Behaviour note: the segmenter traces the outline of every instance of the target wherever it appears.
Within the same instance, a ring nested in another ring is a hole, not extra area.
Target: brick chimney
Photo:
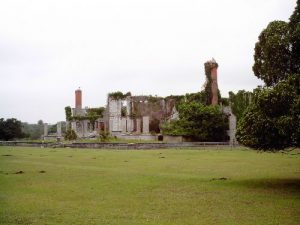
[[[217,75],[217,71],[218,65],[214,58],[213,59],[208,61],[203,65],[205,65],[205,69],[206,75],[210,76],[211,81],[210,86],[211,84],[211,105],[218,105],[218,88]]]
[[[76,91],[75,89],[75,108],[78,109],[82,109],[82,92],[79,87]]]

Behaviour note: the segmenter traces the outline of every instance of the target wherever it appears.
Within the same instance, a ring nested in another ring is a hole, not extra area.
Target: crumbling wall
[[[135,119],[142,118],[148,116],[149,118],[149,131],[158,133],[160,130],[160,126],[162,122],[166,121],[173,116],[174,116],[175,100],[171,98],[165,98],[149,96],[132,96],[128,98],[127,97],[128,105],[130,106],[128,110],[130,113],[131,118]]]
[[[230,106],[227,106],[222,109],[223,113],[224,113],[228,116],[229,130],[227,132],[229,137],[229,141],[231,145],[236,145],[237,143],[236,136],[235,138],[236,132],[236,128],[237,122],[236,117],[232,112],[232,110]]]
[[[109,126],[109,130],[111,133],[114,132],[122,132],[122,117],[121,113],[122,109],[122,101],[123,100],[119,99],[108,98],[108,112]]]
[[[209,105],[218,105],[219,97],[219,93],[217,79],[217,71],[218,65],[214,59],[213,59],[204,63],[206,79],[205,87],[205,91],[207,96],[206,104]]]

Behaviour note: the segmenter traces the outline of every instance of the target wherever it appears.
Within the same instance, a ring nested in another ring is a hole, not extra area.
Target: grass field
[[[0,224],[34,224],[38,225],[47,224],[76,224],[131,225],[154,224],[185,225],[234,224],[241,225],[248,224],[279,225],[300,224],[300,151],[294,151],[287,154],[277,153],[260,153],[244,149],[238,149],[160,150],[134,151],[122,150],[51,149],[16,147],[0,147]]]

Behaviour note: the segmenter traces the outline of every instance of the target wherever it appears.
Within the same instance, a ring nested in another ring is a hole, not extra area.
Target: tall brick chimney
[[[76,91],[75,89],[75,108],[78,109],[82,109],[82,92],[79,87]]]
[[[211,92],[211,96],[210,103],[212,105],[218,105],[218,90],[217,73],[218,63],[213,59],[208,61],[204,64],[205,66],[205,70],[206,76],[210,77],[210,79],[208,78],[206,85],[210,85],[211,86],[206,88],[210,88]]]

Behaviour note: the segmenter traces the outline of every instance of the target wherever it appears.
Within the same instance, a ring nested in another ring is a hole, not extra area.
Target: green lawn
[[[49,224],[67,224],[140,225],[144,224],[195,225],[201,224],[206,225],[212,224],[219,225],[225,224],[274,225],[300,224],[300,151],[294,151],[287,154],[277,153],[260,153],[244,149],[232,149],[164,150],[98,150],[76,149],[52,149],[13,147],[0,147],[0,224],[34,224],[38,225]],[[15,174],[20,171],[24,173]]]

